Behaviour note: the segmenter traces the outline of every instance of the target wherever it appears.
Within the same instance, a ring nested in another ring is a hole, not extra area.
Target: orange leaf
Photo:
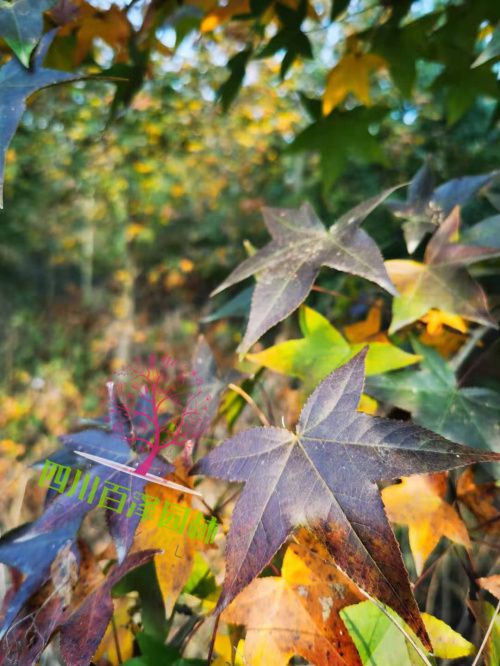
[[[477,579],[477,583],[479,584],[481,588],[485,589],[498,599],[500,599],[500,575],[496,574],[491,576]]]
[[[325,548],[304,530],[297,534],[300,544],[290,544],[285,554],[282,569],[282,577],[268,577],[255,580],[241,593],[222,615],[222,619],[229,623],[246,625],[247,631],[244,647],[245,662],[250,666],[286,666],[293,655],[300,655],[318,666],[343,665],[357,666],[361,663],[358,654],[338,613],[343,607],[358,602],[364,598],[354,584],[334,566],[330,564],[331,558]]]
[[[387,334],[381,333],[382,307],[382,301],[378,299],[370,309],[365,320],[348,325],[344,327],[344,333],[349,342],[354,343],[358,343],[372,341],[388,342]]]

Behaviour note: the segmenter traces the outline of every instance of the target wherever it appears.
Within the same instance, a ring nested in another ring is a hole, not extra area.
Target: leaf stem
[[[340,292],[328,289],[315,285],[312,287],[312,291],[314,291],[338,297],[341,297],[342,295]]]
[[[220,618],[220,614],[219,613],[216,617],[215,623],[212,635],[209,651],[207,661],[207,666],[210,666],[212,659],[217,632]]]
[[[264,426],[270,426],[270,423],[266,416],[258,406],[250,395],[240,387],[235,384],[231,383],[227,385],[229,388],[238,394],[250,405],[257,415],[259,419]]]
[[[500,600],[497,604],[496,608],[482,642],[478,652],[475,659],[471,666],[476,666],[479,662],[480,657],[486,645],[488,639],[492,631],[496,618],[496,617],[500,610]]]
[[[469,355],[474,349],[476,345],[487,332],[491,330],[491,328],[487,326],[480,326],[474,330],[468,340],[461,348],[450,362],[450,366],[456,373],[465,361]]]
[[[116,624],[114,614],[113,614],[111,618],[112,631],[117,655],[118,664],[122,664],[123,663],[123,659],[121,653]]]

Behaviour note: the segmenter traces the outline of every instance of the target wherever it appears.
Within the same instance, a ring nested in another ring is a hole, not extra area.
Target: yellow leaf
[[[6,456],[10,458],[15,458],[25,452],[25,446],[21,445],[10,439],[4,439],[0,441],[0,453],[2,456]]]
[[[135,603],[134,598],[123,598],[113,599],[114,611],[113,618],[116,630],[116,638],[113,627],[113,622],[109,623],[103,638],[93,659],[97,662],[105,656],[107,661],[113,666],[117,666],[132,657],[133,653],[133,649],[134,635],[131,629],[131,621],[130,610]],[[121,660],[119,659],[116,646],[118,642]]]
[[[186,258],[184,258],[180,260],[179,265],[180,270],[184,273],[191,273],[194,268],[194,263],[190,260]]]
[[[447,478],[445,473],[427,475],[418,475],[403,479],[400,484],[389,486],[382,490],[382,496],[389,519],[393,522],[408,525],[410,546],[414,558],[417,574],[421,573],[426,560],[440,540],[443,535],[455,542],[465,546],[470,546],[470,539],[465,525],[455,509],[444,500],[447,486]]]
[[[218,633],[215,642],[215,651],[218,656],[212,663],[212,666],[226,666],[229,664],[234,664],[234,666],[246,666],[243,659],[244,647],[244,641],[240,640],[236,648],[234,648],[228,635],[224,634]]]
[[[441,620],[433,616],[426,613],[421,613],[422,618],[433,647],[433,654],[437,657],[444,659],[454,659],[475,654],[476,650],[475,646]]]
[[[444,326],[448,326],[462,333],[466,333],[468,329],[467,323],[461,316],[443,311],[438,309],[432,309],[420,320],[427,324],[427,331],[429,335],[439,335],[443,332]]]
[[[109,9],[105,10],[92,6],[84,0],[77,0],[79,11],[76,19],[60,29],[59,36],[67,36],[76,31],[77,44],[74,56],[75,64],[80,64],[92,47],[94,38],[100,38],[116,51],[118,60],[126,59],[128,42],[131,32],[131,27],[125,14],[118,6],[112,4]]]
[[[480,586],[481,587],[489,592],[498,599],[500,599],[500,574],[490,576],[477,579],[477,581]]]
[[[208,13],[201,22],[200,28],[202,33],[213,31],[218,26],[230,20],[234,16],[240,14],[246,14],[250,12],[250,5],[249,0],[229,0],[229,2],[224,6],[217,7]]]
[[[378,405],[377,401],[371,397],[363,393],[361,396],[360,401],[358,405],[357,410],[371,415],[375,415],[377,411]]]
[[[378,55],[369,54],[347,54],[328,74],[323,100],[323,115],[327,115],[345,99],[349,93],[355,95],[361,103],[368,107],[371,103],[370,90],[370,73],[380,70],[386,66],[386,61]]]
[[[167,616],[171,615],[176,601],[182,589],[189,578],[193,563],[195,549],[200,547],[200,543],[191,539],[185,534],[179,534],[173,531],[157,527],[155,521],[141,522],[135,536],[133,550],[162,549],[162,553],[155,555],[154,560],[158,581],[164,601]],[[167,501],[187,506],[191,506],[191,495],[155,484],[147,484],[145,493],[159,498],[162,503]],[[181,462],[176,462],[176,481],[191,488],[194,481],[188,475]]]

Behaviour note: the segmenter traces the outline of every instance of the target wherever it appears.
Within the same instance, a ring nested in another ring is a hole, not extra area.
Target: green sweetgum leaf
[[[0,0],[0,37],[4,38],[25,67],[29,67],[31,54],[41,35],[43,27],[43,13],[54,4],[57,0],[15,0],[11,2]]]
[[[353,159],[363,163],[386,163],[386,158],[379,139],[373,133],[374,128],[387,116],[388,109],[374,106],[370,108],[360,107],[348,111],[334,110],[326,118],[321,118],[304,129],[295,139],[290,147],[291,152],[304,151],[310,151],[319,152],[322,178],[325,188],[329,189],[343,172],[349,160]]]
[[[309,385],[315,386],[331,372],[354,356],[368,344],[368,352],[366,362],[366,376],[386,372],[404,367],[418,361],[420,357],[406,352],[388,342],[375,342],[351,344],[323,315],[304,305],[299,312],[299,321],[301,330],[304,336],[302,339],[290,340],[275,345],[259,353],[247,354],[247,358],[253,362],[284,374],[300,378]]]
[[[405,370],[378,377],[372,377],[368,380],[366,390],[368,394],[410,412],[415,422],[455,441],[462,442],[482,450],[494,450],[500,448],[500,429],[498,425],[498,418],[500,406],[500,393],[487,388],[475,387],[459,387],[453,371],[437,351],[414,341],[415,351],[423,358],[420,370]]]

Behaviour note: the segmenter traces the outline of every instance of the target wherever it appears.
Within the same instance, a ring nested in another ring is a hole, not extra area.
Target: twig
[[[111,620],[113,636],[115,644],[117,656],[118,663],[121,664],[123,663],[123,659],[121,653],[119,642],[117,629],[115,620],[114,615],[112,615]]]
[[[431,565],[427,567],[417,579],[413,585],[413,590],[420,585],[420,584],[436,566],[444,556],[448,554],[449,550],[449,546]]]
[[[226,499],[220,504],[215,507],[214,511],[219,512],[231,501],[237,496],[241,493],[241,488],[239,488],[234,492]]]
[[[496,608],[489,625],[482,642],[478,652],[474,661],[471,666],[476,666],[479,662],[480,656],[486,645],[487,641],[495,623],[496,617],[499,612],[500,608],[500,600],[497,604]]]
[[[343,296],[340,292],[328,289],[315,285],[312,287],[312,291],[315,291],[338,297]]]
[[[450,362],[450,367],[456,372],[458,371],[461,365],[462,365],[484,335],[491,330],[491,327],[485,326],[480,326],[474,330],[469,339],[461,348]]]
[[[250,405],[257,415],[259,419],[264,426],[270,426],[270,423],[266,416],[258,406],[250,395],[240,387],[235,384],[231,383],[227,385],[229,388],[238,394]]]
[[[207,660],[207,666],[210,666],[212,659],[217,632],[219,623],[220,615],[219,613],[216,617],[215,623],[214,627],[211,641]]]

